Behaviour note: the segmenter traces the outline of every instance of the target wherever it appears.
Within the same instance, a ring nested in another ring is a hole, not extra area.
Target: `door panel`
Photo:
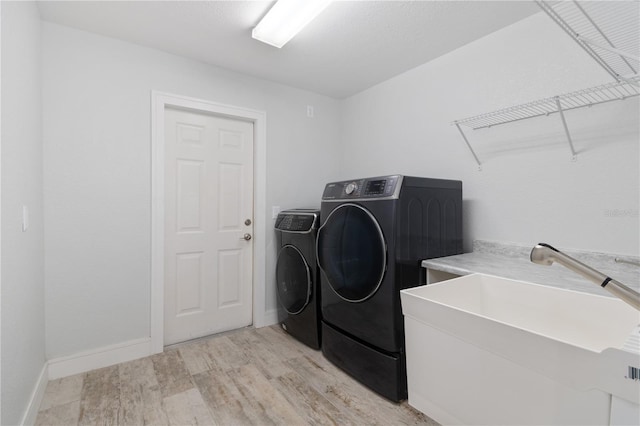
[[[252,263],[253,239],[245,240],[244,235],[253,233],[253,225],[245,225],[245,219],[253,219],[253,124],[246,122],[189,111],[165,109],[165,345],[249,325],[252,321]]]
[[[350,302],[361,302],[374,295],[382,281],[386,268],[386,245],[383,234],[375,218],[364,208],[358,205],[348,203],[339,206],[329,214],[324,224],[319,230],[317,243],[318,251],[318,263],[330,287],[338,296]]]
[[[220,217],[219,230],[236,230],[241,228],[241,225],[244,220],[241,216],[242,204],[242,198],[238,196],[241,194],[243,184],[242,179],[243,174],[242,165],[236,164],[219,164],[219,177],[220,187],[218,192],[220,211]]]
[[[185,123],[176,123],[176,126],[179,133],[178,138],[178,142],[181,144],[191,144],[195,145],[202,146],[204,142],[203,138],[204,128],[203,126],[194,125],[190,125]]]
[[[236,285],[236,281],[243,275],[242,266],[243,265],[242,258],[243,254],[241,250],[225,250],[219,252],[219,260],[218,299],[218,305],[221,309],[242,304],[242,294],[239,287]]]
[[[176,291],[176,316],[202,311],[203,263],[203,252],[197,253],[185,253],[177,255],[177,280],[180,284],[180,291]]]
[[[287,244],[280,251],[277,258],[276,267],[276,281],[278,300],[281,305],[289,314],[296,315],[300,313],[308,304],[311,296],[312,287],[311,276],[311,270],[300,250],[293,245]]]
[[[202,186],[204,175],[204,163],[201,161],[177,160],[177,206],[178,208],[177,231],[202,231],[201,225],[202,209],[204,205]]]

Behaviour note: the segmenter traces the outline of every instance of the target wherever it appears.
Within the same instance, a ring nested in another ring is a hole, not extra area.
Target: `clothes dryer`
[[[285,318],[281,323],[283,329],[300,341],[312,348],[320,349],[321,344],[320,309],[320,286],[319,273],[316,257],[316,239],[319,222],[320,211],[312,209],[294,209],[281,212],[277,217],[275,226],[279,250],[276,265],[276,282],[278,302],[285,312]]]
[[[321,276],[323,355],[333,363],[373,390],[391,400],[398,401],[407,398],[404,334],[404,325],[400,301],[400,289],[425,284],[425,275],[420,262],[425,259],[462,253],[462,182],[457,181],[394,175],[330,183],[325,186],[321,207],[322,224],[318,232],[317,253]]]

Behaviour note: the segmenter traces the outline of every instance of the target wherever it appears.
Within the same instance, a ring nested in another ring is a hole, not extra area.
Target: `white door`
[[[249,122],[182,110],[165,109],[165,286],[164,341],[166,345],[245,326],[252,324],[253,186],[253,125]]]

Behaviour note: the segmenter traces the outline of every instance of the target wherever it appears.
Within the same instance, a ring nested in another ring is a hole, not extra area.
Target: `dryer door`
[[[361,302],[371,297],[378,289],[383,279],[386,268],[386,243],[379,224],[370,212],[357,204],[346,203],[339,206],[330,213],[322,227],[318,230],[317,247],[318,263],[330,286],[337,295],[348,302]]]
[[[278,255],[276,267],[276,280],[278,300],[286,311],[290,314],[295,315],[300,313],[308,304],[311,296],[312,287],[310,267],[299,250],[293,245],[288,244],[283,246]]]

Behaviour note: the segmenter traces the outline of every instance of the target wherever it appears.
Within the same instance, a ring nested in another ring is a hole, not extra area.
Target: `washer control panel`
[[[278,214],[275,225],[275,229],[293,232],[309,232],[317,226],[318,213],[305,213],[293,211],[284,211]]]
[[[377,199],[396,198],[398,197],[402,181],[402,176],[397,175],[360,179],[330,183],[326,185],[322,198],[323,201],[336,200],[361,199]]]

